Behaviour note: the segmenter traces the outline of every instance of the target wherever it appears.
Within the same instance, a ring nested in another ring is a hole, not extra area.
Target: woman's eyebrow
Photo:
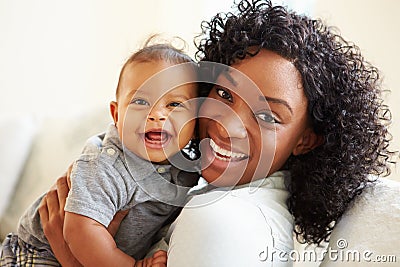
[[[274,98],[266,96],[261,96],[259,97],[260,101],[265,101],[275,103],[281,104],[287,107],[287,108],[293,116],[293,111],[291,107],[285,100],[277,98]]]
[[[274,103],[282,104],[287,107],[287,108],[293,116],[293,111],[290,105],[285,100],[277,98],[274,98],[266,96],[261,96],[259,97],[261,101],[273,102]],[[237,83],[234,78],[234,77],[231,76],[229,72],[223,72],[224,76],[235,86],[237,85]]]
[[[229,72],[230,71],[224,71],[223,74],[232,85],[235,86],[238,84],[236,81]]]

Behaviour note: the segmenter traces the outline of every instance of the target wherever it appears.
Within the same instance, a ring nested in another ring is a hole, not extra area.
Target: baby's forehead
[[[160,80],[167,81],[172,79],[173,81],[182,76],[187,77],[191,81],[196,81],[198,74],[198,68],[196,64],[192,62],[186,62],[182,63],[178,62],[174,62],[167,60],[150,60],[146,61],[134,61],[127,64],[124,68],[121,76],[123,80],[128,81],[134,81],[137,83],[142,83],[154,81]],[[181,80],[186,79],[182,77]]]
[[[168,98],[169,99],[174,98],[178,98],[189,99],[198,97],[198,86],[197,82],[190,82],[181,84],[171,87],[167,85],[159,84],[155,86],[142,86],[137,90],[133,90],[130,95],[133,97],[138,96],[147,97],[160,100]]]
[[[192,62],[183,62],[174,60],[166,59],[150,59],[146,60],[134,60],[130,62],[127,62],[124,68],[122,75],[126,75],[125,74],[135,70],[140,71],[147,69],[153,69],[157,72],[162,72],[167,71],[171,73],[176,72],[185,72],[190,75],[197,75],[198,67],[196,63]]]
[[[191,63],[172,63],[168,61],[159,60],[157,61],[132,62],[125,66],[122,76],[121,90],[125,90],[125,95],[135,91],[143,93],[148,93],[159,90],[162,95],[171,93],[179,90],[181,94],[193,95],[193,92],[197,96],[197,69],[195,64]]]

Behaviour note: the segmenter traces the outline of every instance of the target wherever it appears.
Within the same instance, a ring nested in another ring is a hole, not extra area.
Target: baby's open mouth
[[[168,132],[164,131],[149,131],[145,133],[145,141],[153,144],[163,144],[169,140],[171,136],[170,135]]]

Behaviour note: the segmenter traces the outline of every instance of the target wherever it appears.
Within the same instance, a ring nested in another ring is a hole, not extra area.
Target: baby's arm
[[[135,259],[124,253],[119,249],[117,247],[113,238],[104,226],[91,218],[69,212],[65,212],[64,233],[64,237],[70,249],[79,262],[86,266],[127,266],[132,267],[136,263]]]
[[[47,238],[58,261],[64,266],[82,266],[76,259],[65,242],[63,235],[64,215],[64,208],[66,200],[70,187],[70,183],[66,181],[69,179],[70,172],[59,178],[56,185],[51,189],[43,199],[39,209],[40,216],[46,238]],[[157,251],[153,256],[136,262],[137,267],[147,266],[158,267],[162,267],[166,266],[167,256],[165,251]],[[111,236],[115,235],[121,222],[128,212],[129,211],[119,211],[114,217],[107,229]]]

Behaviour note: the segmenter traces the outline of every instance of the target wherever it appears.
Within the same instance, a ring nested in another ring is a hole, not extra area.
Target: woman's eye
[[[146,100],[142,99],[133,99],[131,102],[131,104],[141,105],[145,105],[149,106],[149,104]]]
[[[216,88],[216,91],[219,96],[224,99],[226,99],[230,101],[232,101],[232,97],[230,93],[226,90],[221,88]]]
[[[279,123],[279,121],[272,115],[274,114],[264,112],[262,113],[260,113],[256,114],[256,117],[264,122],[275,124],[273,123]]]

